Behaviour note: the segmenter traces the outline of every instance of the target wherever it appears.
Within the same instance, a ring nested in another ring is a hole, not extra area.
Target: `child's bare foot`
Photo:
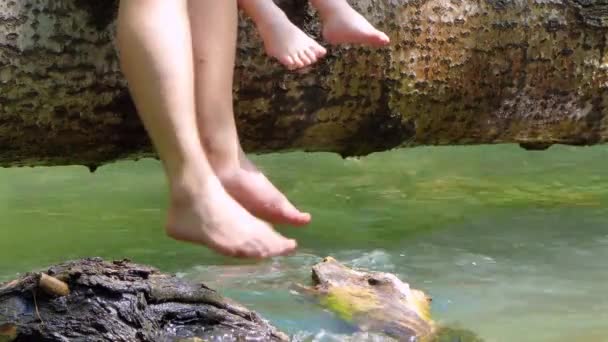
[[[367,20],[362,15],[356,11],[345,1],[336,1],[326,8],[328,9],[323,10],[319,8],[323,24],[323,35],[325,40],[332,44],[359,44],[380,47],[390,43],[389,37],[383,32],[378,30]]]
[[[171,205],[168,215],[167,234],[177,240],[201,244],[205,245],[218,252],[227,256],[253,258],[264,258],[288,254],[296,248],[296,242],[285,238],[279,234],[267,224],[251,215],[228,195],[217,178],[214,177],[206,183],[195,187],[186,186],[185,190],[173,190]]]
[[[264,42],[265,49],[267,54],[275,58],[282,64],[289,69],[294,69],[306,67],[314,63],[326,54],[326,49],[319,44],[293,24],[284,14],[281,14],[257,24],[261,36]]]
[[[241,151],[240,160],[240,167],[234,170],[228,170],[219,174],[220,179],[226,190],[230,193],[233,198],[254,215],[260,218],[276,224],[285,224],[297,226],[302,226],[308,224],[311,220],[311,214],[300,212],[267,178],[263,173],[259,171],[251,161]]]

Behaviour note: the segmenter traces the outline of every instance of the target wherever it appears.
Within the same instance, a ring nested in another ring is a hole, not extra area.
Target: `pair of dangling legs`
[[[239,143],[233,115],[232,88],[238,17],[236,0],[122,0],[120,6],[118,25],[118,40],[122,68],[141,119],[163,163],[170,190],[170,203],[166,228],[168,235],[178,240],[205,245],[222,254],[237,257],[261,258],[287,254],[296,249],[296,242],[279,235],[268,222],[301,225],[310,222],[310,215],[298,211],[245,156]]]

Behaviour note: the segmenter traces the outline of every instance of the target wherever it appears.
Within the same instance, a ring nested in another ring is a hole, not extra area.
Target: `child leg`
[[[348,4],[347,0],[310,0],[311,4],[318,10],[323,24],[323,38],[332,44],[360,44],[378,47],[388,44],[390,40],[386,34],[378,30],[361,15],[357,12]]]
[[[196,124],[192,54],[192,42],[186,0],[149,0],[143,1],[125,0],[120,3],[118,26],[118,38],[121,55],[121,63],[140,116],[163,162],[170,188],[171,203],[168,215],[167,234],[176,239],[206,245],[225,255],[258,258],[287,253],[295,248],[295,242],[281,237],[271,227],[252,216],[227,194],[209,164],[201,144]]]
[[[232,97],[237,28],[237,0],[189,0],[194,50],[198,126],[204,147],[212,166],[225,188],[235,200],[256,216],[275,223],[302,225],[310,222],[310,215],[298,211],[247,158],[240,147],[234,118]]]
[[[264,42],[266,53],[275,58],[289,69],[301,68],[316,62],[318,58],[322,57],[326,54],[326,50],[314,40],[303,32],[290,21],[282,10],[271,0],[238,0],[239,6],[254,22]]]

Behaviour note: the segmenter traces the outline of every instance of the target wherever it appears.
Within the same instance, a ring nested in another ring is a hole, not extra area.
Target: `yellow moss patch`
[[[352,321],[355,314],[367,312],[380,308],[380,304],[376,295],[371,290],[354,287],[338,287],[330,289],[330,290],[326,297],[321,300],[321,304],[333,312],[346,321]]]
[[[413,306],[420,317],[428,323],[432,323],[430,312],[430,303],[429,299],[425,293],[419,290],[412,289],[411,292],[412,296],[411,296],[410,300]]]

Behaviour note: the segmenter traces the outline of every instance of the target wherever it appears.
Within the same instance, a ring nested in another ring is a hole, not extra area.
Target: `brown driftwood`
[[[201,284],[188,283],[150,267],[138,265],[125,261],[105,262],[100,259],[85,259],[51,267],[44,273],[31,273],[9,283],[0,286],[0,341],[131,341],[172,341],[197,337],[206,341],[214,341],[223,336],[226,340],[287,341],[287,336],[270,325],[257,314],[233,302]]]
[[[608,27],[608,4],[602,0],[419,0],[352,0],[353,5],[391,37],[393,44],[388,48],[374,51],[362,48],[331,49],[330,55],[313,68],[303,73],[287,72],[264,56],[260,42],[250,21],[243,21],[239,44],[235,91],[238,124],[245,149],[252,152],[284,151],[288,150],[331,151],[346,155],[360,155],[402,146],[451,144],[519,143],[528,149],[542,149],[557,143],[581,145],[606,142],[608,135],[608,51],[606,47]],[[113,38],[114,18],[117,1],[52,0],[23,0],[0,2],[0,165],[77,164],[95,166],[115,159],[150,155],[149,143],[136,115],[118,66]],[[318,38],[319,27],[314,13],[304,0],[280,0],[294,22]]]

